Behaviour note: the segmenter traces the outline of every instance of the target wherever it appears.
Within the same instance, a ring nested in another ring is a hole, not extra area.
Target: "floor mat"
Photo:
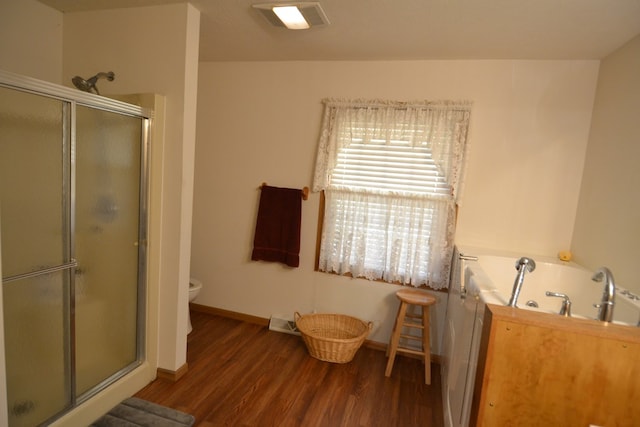
[[[177,427],[194,426],[195,418],[191,415],[166,407],[140,399],[133,397],[125,400],[119,404],[106,414],[91,425],[93,427]]]

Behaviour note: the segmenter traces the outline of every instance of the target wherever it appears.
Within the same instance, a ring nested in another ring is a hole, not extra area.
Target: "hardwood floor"
[[[193,331],[188,337],[187,372],[177,383],[157,378],[135,396],[195,415],[198,427],[239,426],[323,426],[330,427],[339,426],[392,427],[430,426],[439,427],[443,425],[440,373],[438,365],[432,365],[432,385],[424,385],[423,366],[419,360],[400,356],[396,358],[391,378],[384,377],[386,358],[383,351],[362,347],[349,364],[336,364],[320,361],[308,355],[305,345],[300,337],[272,331],[265,327],[205,313],[191,311]]]

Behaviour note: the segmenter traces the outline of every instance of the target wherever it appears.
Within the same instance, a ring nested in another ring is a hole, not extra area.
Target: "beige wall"
[[[5,356],[4,350],[0,352],[0,378],[5,379],[4,381],[0,381],[0,423],[5,425],[8,421],[7,392],[6,384]],[[4,349],[4,327],[0,327],[0,348]],[[0,319],[3,319],[3,293],[0,291]],[[2,277],[2,263],[0,262],[0,277]],[[2,259],[2,249],[0,244],[0,260]]]
[[[392,62],[318,62],[200,63],[191,275],[204,281],[197,303],[263,317],[274,315],[292,317],[293,312],[328,311],[354,315],[375,322],[371,340],[387,342],[397,304],[393,294],[398,287],[313,272],[319,196],[313,193],[303,205],[301,264],[296,270],[273,264],[250,261],[260,184],[300,188],[311,184],[323,97],[372,98],[403,100],[426,99],[471,99],[474,103],[470,135],[472,144],[457,236],[461,243],[551,256],[570,245],[598,69],[598,61],[400,61]],[[435,318],[437,333],[442,334],[445,295],[441,294]]]
[[[62,38],[63,14],[34,0],[1,0],[0,5],[0,57],[0,69],[59,84],[61,83],[62,61]]]
[[[640,157],[640,34],[603,60],[601,64],[592,122],[572,246],[575,260],[592,269],[605,265],[611,269],[618,284],[640,293],[640,283],[638,279],[637,266],[640,253],[640,169],[638,164]]]
[[[66,85],[74,75],[91,76],[100,71],[115,71],[114,82],[99,80],[98,86],[102,94],[157,93],[166,96],[166,113],[163,176],[161,193],[162,199],[162,237],[160,284],[159,354],[158,365],[165,369],[176,370],[186,363],[186,340],[191,219],[191,195],[193,183],[193,152],[195,141],[195,117],[199,23],[199,12],[192,6],[185,4],[174,4],[165,6],[70,13],[64,16],[64,55],[63,79]]]
[[[98,85],[103,95],[152,92],[164,95],[158,102],[166,105],[159,115],[166,114],[165,126],[155,131],[165,134],[165,146],[154,144],[152,148],[152,232],[150,245],[157,257],[150,261],[161,268],[150,286],[161,294],[152,301],[149,314],[153,316],[147,336],[160,336],[159,348],[149,348],[149,359],[139,370],[151,375],[130,375],[101,394],[99,399],[90,399],[77,410],[58,421],[55,425],[85,425],[119,401],[144,386],[155,374],[156,365],[173,371],[186,363],[186,342],[188,283],[190,258],[191,204],[193,181],[193,155],[195,143],[195,114],[197,91],[199,27],[199,13],[192,5],[180,4],[152,7],[62,14],[34,0],[3,0],[0,4],[0,68],[51,82],[71,86],[70,80],[75,75],[89,77],[100,71],[115,71],[115,82],[100,81]]]
[[[471,131],[472,146],[457,236],[460,243],[538,254],[552,254],[571,245],[577,259],[594,266],[607,263],[621,283],[629,284],[632,249],[629,238],[638,235],[637,170],[630,160],[639,157],[628,137],[637,127],[628,116],[621,122],[618,112],[638,111],[638,38],[604,62],[589,145],[589,150],[573,242],[572,235],[598,71],[598,61],[448,61],[204,63],[196,70],[199,13],[189,5],[176,5],[69,14],[64,17],[64,55],[61,13],[33,0],[3,0],[0,4],[0,68],[68,86],[73,75],[91,76],[99,71],[115,71],[116,81],[98,83],[104,94],[153,92],[166,95],[166,149],[162,183],[155,183],[165,199],[153,202],[162,225],[160,324],[162,366],[174,370],[185,360],[186,293],[189,271],[205,283],[197,303],[264,317],[273,314],[291,318],[293,311],[331,311],[352,314],[376,323],[371,339],[386,343],[395,309],[394,286],[313,272],[319,195],[313,194],[303,205],[301,267],[296,269],[249,261],[260,183],[297,187],[310,185],[323,97],[405,99],[472,99],[474,103]],[[610,192],[592,184],[597,171],[613,170],[630,191],[613,191],[614,221],[596,209]],[[194,124],[197,81],[197,138],[192,245],[189,240]],[[610,161],[598,152],[601,145],[619,142],[619,157]],[[441,335],[446,297],[442,294],[433,319]],[[618,240],[610,241],[594,232],[607,229]],[[628,105],[614,113],[611,105]],[[589,196],[598,192],[597,203]]]
[[[0,4],[0,69],[30,77],[57,83],[61,82],[62,56],[62,14],[40,3],[29,0],[2,0]],[[0,385],[0,425],[8,425],[8,413],[5,366],[5,355],[3,350],[0,354]],[[4,348],[4,327],[2,327],[3,295],[0,291],[0,348]],[[0,261],[0,278],[2,276],[2,266]],[[0,260],[2,251],[0,246]]]

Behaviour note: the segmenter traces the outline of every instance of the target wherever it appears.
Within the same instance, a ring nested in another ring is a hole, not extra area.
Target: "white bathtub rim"
[[[569,267],[589,276],[594,272],[572,261],[566,262],[553,257],[520,253],[461,245],[456,245],[461,254],[479,257],[478,267],[475,267],[476,263],[472,261],[467,262],[464,273],[465,277],[464,281],[468,294],[480,297],[485,303],[506,306],[511,292],[507,296],[504,290],[500,290],[487,275],[482,267],[482,256],[514,259],[513,280],[516,276],[515,261],[524,255],[534,259],[537,265],[541,267],[547,264]],[[640,300],[633,300],[621,293],[627,289],[622,286],[616,284],[616,304],[631,304],[638,312],[640,321]],[[545,313],[558,314],[558,310],[547,307],[538,308],[526,306],[526,301],[519,301],[518,308]],[[593,319],[598,310],[593,308],[593,317],[582,313],[574,313],[571,317],[586,319]],[[626,322],[615,321],[612,323],[637,327],[636,323],[631,324]],[[558,298],[557,308],[561,305]],[[550,288],[555,287],[550,284]]]

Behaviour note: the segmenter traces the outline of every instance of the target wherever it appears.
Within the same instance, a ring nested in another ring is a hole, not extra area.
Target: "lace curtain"
[[[315,171],[313,189],[325,192],[325,213],[318,268],[324,271],[418,286],[426,284],[435,289],[447,288],[448,284],[455,226],[455,209],[461,185],[465,155],[468,149],[467,135],[471,106],[469,102],[431,102],[413,103],[324,100],[325,107]]]

